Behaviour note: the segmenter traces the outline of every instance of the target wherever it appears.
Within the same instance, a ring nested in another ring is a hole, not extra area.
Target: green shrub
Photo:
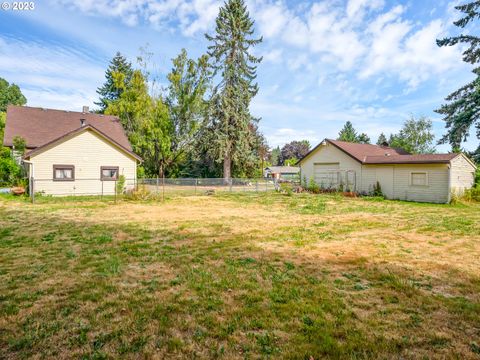
[[[307,187],[307,190],[313,193],[320,193],[320,188],[313,178],[310,178],[309,183]]]
[[[17,185],[17,180],[21,179],[22,173],[22,169],[17,163],[14,159],[11,153],[10,149],[5,147],[0,149],[0,186],[8,186]]]
[[[465,190],[465,191],[462,197],[462,200],[480,202],[480,185],[478,185],[470,189]]]
[[[293,187],[291,183],[280,183],[280,192],[288,196],[292,196],[293,194]]]
[[[116,183],[116,191],[117,195],[119,195],[123,193],[125,188],[125,184],[126,180],[124,175],[120,175]]]
[[[373,195],[375,197],[384,197],[384,195],[382,191],[380,183],[377,181],[373,188],[372,196]]]

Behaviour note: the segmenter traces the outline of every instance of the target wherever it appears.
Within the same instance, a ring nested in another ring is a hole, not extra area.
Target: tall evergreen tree
[[[476,66],[480,61],[480,37],[470,34],[462,35],[437,40],[437,46],[453,46],[459,44],[463,44],[468,45],[463,53],[463,61],[475,66],[472,72],[477,76],[474,80],[449,95],[446,99],[448,103],[441,106],[436,112],[444,116],[443,120],[446,122],[447,133],[440,139],[439,143],[450,143],[453,148],[459,147],[468,137],[472,126],[475,126],[477,139],[480,139],[480,66]],[[454,7],[465,15],[462,18],[454,22],[455,27],[463,28],[470,23],[480,18],[480,1],[478,0]]]
[[[277,148],[272,149],[272,150],[270,153],[270,159],[269,159],[273,167],[280,164],[280,158],[281,150],[279,146],[275,147]]]
[[[118,51],[110,62],[109,66],[105,74],[106,81],[102,86],[97,89],[97,92],[100,96],[99,101],[94,103],[101,109],[97,112],[104,113],[110,103],[118,99],[122,93],[124,87],[117,84],[114,79],[114,73],[119,73],[123,74],[123,85],[127,85],[131,80],[133,73],[133,69],[131,63]]]
[[[378,145],[388,144],[387,138],[386,137],[384,133],[382,132],[379,136],[376,143]]]
[[[206,126],[210,133],[205,138],[209,146],[207,150],[211,157],[217,162],[223,162],[223,179],[229,179],[232,174],[232,167],[239,176],[248,165],[256,162],[256,150],[252,147],[256,142],[251,140],[255,135],[256,131],[252,131],[258,121],[250,113],[249,107],[251,100],[258,92],[258,86],[255,82],[257,65],[262,60],[252,55],[250,49],[261,42],[262,38],[254,39],[254,23],[249,14],[243,0],[227,0],[220,9],[216,21],[216,27],[214,36],[205,35],[210,42],[208,49],[208,55],[212,58],[214,73],[220,75],[220,82],[214,89],[214,93],[212,97],[209,115]]]
[[[369,136],[365,133],[361,133],[361,134],[357,136],[356,142],[359,143],[366,144],[370,144],[371,142],[371,140]]]
[[[337,140],[345,141],[350,142],[357,142],[357,133],[353,126],[353,124],[349,121],[347,121],[344,126],[339,133]]]

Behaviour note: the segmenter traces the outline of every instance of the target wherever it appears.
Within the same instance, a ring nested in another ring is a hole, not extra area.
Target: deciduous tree
[[[390,136],[389,145],[393,147],[401,148],[412,154],[417,154],[434,153],[436,150],[434,144],[434,135],[432,129],[432,124],[431,120],[423,116],[417,119],[412,116],[411,118],[405,121],[402,128],[399,133]]]
[[[199,128],[206,115],[208,103],[206,96],[208,90],[210,86],[211,76],[210,68],[208,62],[208,56],[204,55],[197,60],[189,59],[186,50],[182,49],[181,53],[177,57],[172,60],[173,64],[173,68],[167,76],[169,83],[165,100],[168,109],[170,125],[169,129],[170,148],[171,157],[168,162],[166,170],[170,176],[177,175],[182,171],[181,165],[187,161],[187,155],[191,155]]]
[[[305,156],[310,150],[310,144],[308,140],[303,140],[299,141],[293,141],[287,144],[282,147],[279,159],[279,164],[285,165],[286,160],[293,159],[299,160]]]
[[[0,112],[5,112],[8,105],[25,105],[27,101],[25,97],[22,93],[19,87],[15,84],[9,84],[9,82],[2,78],[0,78]]]

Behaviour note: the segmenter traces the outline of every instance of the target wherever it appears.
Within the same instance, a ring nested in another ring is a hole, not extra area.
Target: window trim
[[[419,187],[428,187],[429,185],[429,179],[428,172],[426,171],[413,171],[411,172],[410,173],[410,186]],[[419,185],[413,184],[413,174],[425,174],[425,184],[423,185]]]
[[[59,182],[68,181],[75,181],[75,166],[73,165],[53,164],[53,181],[61,181]],[[56,175],[56,170],[60,170],[61,169],[67,169],[72,171],[72,177],[70,178],[57,178]]]
[[[100,169],[100,180],[103,181],[118,181],[119,175],[119,166],[101,166]],[[116,178],[104,177],[103,174],[103,170],[116,170],[117,174]]]

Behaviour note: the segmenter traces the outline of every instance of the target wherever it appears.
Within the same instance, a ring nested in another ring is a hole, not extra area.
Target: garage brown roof
[[[332,144],[360,162],[365,162],[366,158],[370,156],[385,156],[406,155],[411,154],[402,149],[376,145],[370,144],[362,144],[336,140],[326,139],[326,141]]]
[[[10,147],[13,146],[13,137],[20,136],[26,140],[27,148],[32,149],[45,145],[74,131],[85,125],[90,125],[113,140],[127,150],[132,151],[131,146],[125,134],[119,119],[114,116],[59,110],[20,106],[8,106],[6,123],[3,144]]]
[[[362,163],[367,164],[414,164],[437,163],[447,163],[460,154],[455,153],[451,154],[430,154],[408,155],[384,156],[367,156],[365,161]]]
[[[394,148],[386,146],[382,146],[369,144],[361,144],[342,141],[329,139],[326,139],[312,150],[303,158],[298,163],[307,157],[323,144],[328,143],[336,147],[351,157],[363,164],[417,164],[440,163],[448,163],[460,154],[429,154],[413,155],[400,148]]]

